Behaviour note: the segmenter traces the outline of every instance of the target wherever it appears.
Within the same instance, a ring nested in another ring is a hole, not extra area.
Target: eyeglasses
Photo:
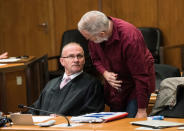
[[[76,55],[71,55],[64,57],[61,58],[69,58],[67,59],[72,60],[76,59],[74,58],[81,59],[85,56],[81,54],[78,55],[74,56]]]

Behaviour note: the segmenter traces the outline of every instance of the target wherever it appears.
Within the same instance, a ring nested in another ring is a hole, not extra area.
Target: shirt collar
[[[69,76],[71,79],[72,80],[73,79],[82,73],[84,71],[80,71],[80,72],[73,74]],[[67,76],[66,73],[64,73],[63,78],[64,80]]]
[[[112,34],[108,40],[109,41],[105,42],[107,46],[108,45],[112,43],[114,43],[112,42],[116,40],[120,40],[120,38],[118,33],[117,24],[116,26],[115,21],[113,17],[108,17],[112,22],[113,23],[113,27]]]

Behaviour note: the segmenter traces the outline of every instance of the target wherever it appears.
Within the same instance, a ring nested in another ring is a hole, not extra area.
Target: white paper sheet
[[[138,130],[161,130],[159,129],[155,129],[147,127],[139,127],[135,129]]]
[[[0,59],[0,62],[15,62],[21,60],[17,58],[9,58],[7,59]]]
[[[184,130],[184,127],[179,127],[176,129],[183,130]]]
[[[33,122],[41,122],[54,118],[53,116],[33,116],[32,119],[33,117]]]
[[[3,66],[8,64],[0,64],[0,66]]]

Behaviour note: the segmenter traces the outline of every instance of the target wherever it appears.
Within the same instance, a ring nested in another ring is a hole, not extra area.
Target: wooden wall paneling
[[[55,50],[55,54],[53,55],[59,55],[60,53],[61,40],[63,32],[70,29],[74,29],[77,28],[77,24],[80,19],[82,15],[88,11],[93,10],[98,10],[98,0],[92,0],[94,1],[88,0],[54,0],[53,2],[54,10],[55,28],[55,44],[54,42]]]
[[[48,0],[48,6],[49,12],[48,10],[49,19],[48,17],[49,21],[50,25],[49,23],[50,35],[49,34],[50,38],[50,42],[51,50],[50,54],[47,55],[52,56],[53,56],[57,53],[56,52],[57,47],[55,45],[56,41],[56,37],[55,22],[54,8],[54,4],[53,0]],[[55,70],[57,66],[57,62],[55,61],[52,61],[48,62],[48,69],[51,70]]]
[[[159,23],[159,28],[162,30],[163,34],[163,40],[164,46],[169,46],[176,45],[184,43],[184,36],[183,38],[184,30],[184,24],[183,26],[184,20],[184,13],[183,15],[184,10],[183,5],[184,5],[184,1],[182,0],[160,0],[158,4],[159,11],[158,15]],[[168,64],[175,66],[181,69],[181,54],[180,49],[172,48],[174,49],[166,49],[164,50],[165,54],[164,59],[165,57],[165,63]]]
[[[102,11],[108,15],[112,15],[111,16],[123,19],[133,24],[138,27],[143,26],[153,27],[157,27],[157,0],[136,0],[102,0]]]
[[[25,18],[24,11],[24,3],[21,1],[23,0],[0,0],[0,39],[1,50],[6,51],[8,51],[10,56],[13,55],[23,55],[25,52],[25,45],[24,47],[25,39],[24,37],[25,33],[24,31],[25,27],[25,21],[24,16]]]
[[[67,20],[66,13],[66,0],[53,0],[54,12],[54,16],[55,22],[54,26],[55,30],[55,44],[54,42],[55,49],[54,54],[55,52],[54,56],[57,55],[61,54],[60,53],[61,39],[62,34],[66,29],[67,23],[66,18]]]
[[[30,55],[31,56],[42,56],[43,54],[47,54],[50,56],[54,54],[55,50],[54,41],[55,43],[55,37],[54,30],[53,7],[52,0],[1,0],[0,7],[1,12],[0,15],[0,28],[3,30],[0,30],[0,38],[1,36],[0,44],[3,48],[2,50],[8,51],[10,56]]]
[[[93,10],[98,10],[98,0],[77,0],[79,1],[71,0],[66,0],[67,4],[66,2],[67,9],[66,7],[67,23],[67,28],[70,29],[77,28],[77,24],[80,19],[82,15],[88,11]]]
[[[181,58],[182,60],[181,55],[181,50],[178,48],[175,48],[171,49],[164,49],[164,63],[167,64],[174,66],[180,69],[181,72],[182,69],[182,63]]]
[[[29,1],[23,1],[25,2],[24,5],[24,7],[25,5],[24,14],[28,15],[25,18],[26,29],[26,33],[25,40],[26,38],[25,44],[26,44],[25,48],[25,52],[32,56],[36,55],[37,56],[41,56],[45,54],[51,55],[52,53],[53,47],[54,47],[52,42],[51,39],[52,33],[51,35],[51,30],[53,30],[52,26],[52,22],[50,18],[50,12],[49,3],[50,5],[49,0],[33,0]]]
[[[113,9],[114,5],[113,3],[116,3],[117,0],[114,0],[114,2],[111,0],[101,0],[102,5],[101,6],[101,11],[107,15],[110,16],[117,17],[117,16],[114,11]]]
[[[77,24],[80,19],[82,15],[88,11],[93,10],[97,10],[98,8],[98,0],[92,0],[94,1],[88,0],[77,0],[79,1],[73,0],[54,0],[54,5],[55,17],[55,21],[56,39],[56,43],[57,51],[55,52],[61,53],[59,52],[61,41],[61,37],[64,31],[69,30],[67,29],[72,29],[77,28]]]
[[[28,55],[40,56],[44,54],[48,54],[48,56],[58,55],[60,47],[61,35],[66,29],[77,28],[77,23],[82,15],[86,12],[90,10],[96,10],[99,8],[98,4],[100,0],[93,0],[95,1],[87,0],[81,0],[76,2],[75,0],[33,0],[29,1],[25,0],[0,0],[0,28],[3,30],[0,30],[0,52],[9,51],[9,56],[13,56]],[[49,69],[55,68],[56,63],[49,62]],[[43,24],[48,24],[48,26],[46,25]]]

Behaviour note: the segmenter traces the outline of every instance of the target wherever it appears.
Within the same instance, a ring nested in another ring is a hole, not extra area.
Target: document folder
[[[72,122],[80,122],[93,123],[106,122],[122,118],[126,117],[128,114],[127,112],[101,112],[99,113],[92,113],[79,116],[73,117],[71,119]]]
[[[155,129],[159,129],[171,127],[184,126],[184,123],[173,122],[169,121],[159,120],[146,120],[144,121],[139,121],[129,122],[133,125],[137,125],[141,126],[150,127]]]

